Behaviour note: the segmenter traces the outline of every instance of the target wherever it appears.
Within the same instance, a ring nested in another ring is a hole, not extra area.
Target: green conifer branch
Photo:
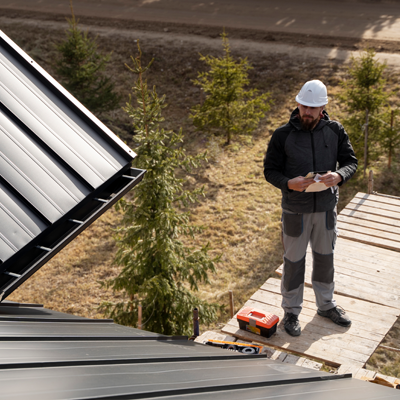
[[[188,191],[183,189],[183,180],[176,177],[175,171],[179,168],[184,168],[188,173],[205,159],[205,153],[194,157],[188,156],[182,146],[183,134],[181,130],[177,132],[161,129],[160,124],[163,120],[161,112],[165,105],[165,96],[159,98],[154,87],[151,92],[143,75],[151,66],[142,67],[141,62],[142,53],[138,44],[139,56],[132,58],[133,66],[127,66],[137,77],[133,92],[125,108],[134,125],[137,157],[134,161],[135,166],[147,171],[141,184],[135,188],[132,201],[122,200],[117,207],[123,214],[121,226],[116,232],[118,248],[114,262],[122,268],[119,276],[104,282],[102,286],[124,294],[124,301],[103,303],[101,308],[105,314],[113,318],[116,322],[132,326],[137,324],[137,308],[140,301],[143,307],[143,319],[146,323],[144,329],[165,334],[190,334],[191,316],[194,307],[201,309],[202,322],[212,322],[216,317],[217,305],[207,303],[196,296],[199,283],[209,283],[208,273],[215,273],[215,264],[220,258],[209,256],[210,246],[206,245],[198,249],[192,249],[185,246],[182,241],[182,236],[194,236],[202,228],[191,225],[189,219],[191,213],[179,211],[178,204],[186,205],[197,200],[198,196],[203,194],[202,189]]]

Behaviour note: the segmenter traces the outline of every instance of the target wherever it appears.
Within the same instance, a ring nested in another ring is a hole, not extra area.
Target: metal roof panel
[[[290,400],[337,400],[371,400],[400,398],[400,393],[396,390],[352,379],[349,375],[335,375],[267,359],[265,355],[242,354],[196,343],[183,338],[169,338],[153,333],[116,325],[108,321],[91,320],[37,307],[6,302],[0,305],[0,333],[8,329],[9,337],[3,335],[0,339],[0,399],[60,400],[95,399],[127,400],[132,399],[217,400],[259,400],[263,399]],[[76,333],[84,336],[77,339]],[[36,319],[34,323],[27,320]]]
[[[144,171],[130,169],[135,153],[129,148],[5,35],[0,30],[0,141],[2,145],[0,149],[0,256],[0,300],[8,295],[128,191],[142,179]]]

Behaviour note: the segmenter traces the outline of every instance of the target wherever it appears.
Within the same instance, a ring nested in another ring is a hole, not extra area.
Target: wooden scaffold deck
[[[314,295],[311,285],[311,254],[307,254],[305,288],[303,310],[299,317],[303,333],[298,337],[292,337],[285,332],[282,323],[278,325],[277,333],[268,339],[240,329],[235,315],[221,331],[243,340],[259,342],[278,349],[285,350],[320,361],[333,366],[347,366],[357,368],[363,367],[397,319],[400,314],[400,238],[400,199],[387,196],[358,193],[338,217],[339,235],[335,250],[335,297],[337,304],[343,307],[352,319],[352,327],[344,328],[336,325],[328,319],[317,315]],[[261,287],[246,303],[244,307],[251,306],[269,313],[277,314],[282,321],[283,313],[281,306],[280,279],[270,278]],[[281,275],[282,265],[276,272]]]

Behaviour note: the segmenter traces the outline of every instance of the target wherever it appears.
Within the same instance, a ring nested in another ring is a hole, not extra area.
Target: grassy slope
[[[212,285],[201,287],[201,295],[206,299],[228,305],[228,289],[234,290],[236,308],[240,307],[280,265],[282,250],[280,242],[280,192],[266,183],[262,173],[262,161],[270,135],[275,128],[286,122],[294,103],[294,97],[298,89],[306,80],[317,78],[327,83],[332,99],[327,110],[332,117],[338,117],[340,110],[334,96],[338,91],[338,84],[344,75],[344,67],[328,61],[322,64],[309,60],[298,60],[285,56],[258,54],[239,54],[248,57],[254,68],[251,72],[251,82],[261,91],[270,91],[275,105],[251,141],[244,139],[236,140],[230,148],[225,148],[215,142],[211,147],[211,155],[216,156],[202,169],[187,178],[188,185],[205,185],[206,197],[191,209],[193,222],[205,226],[206,230],[190,244],[201,245],[210,242],[214,252],[223,254],[216,274],[212,278]],[[116,275],[119,269],[111,264],[115,248],[111,230],[118,225],[118,214],[111,209],[9,297],[13,300],[43,302],[46,307],[90,317],[101,317],[96,310],[101,300],[112,299],[114,295],[100,289],[98,281]],[[155,63],[148,78],[151,85],[156,83],[158,94],[166,94],[170,105],[165,112],[166,127],[177,129],[181,125],[186,133],[188,152],[200,151],[207,147],[207,139],[201,134],[195,133],[188,119],[188,109],[200,100],[200,92],[190,82],[204,66],[198,62],[198,53],[219,55],[210,48],[181,48],[179,44],[172,43],[167,47],[148,41],[142,43],[145,58],[155,57]],[[28,28],[14,24],[3,30],[17,42],[47,70],[52,70],[50,61],[54,55],[53,42],[62,38],[64,28],[50,31],[37,26]],[[123,66],[135,50],[136,44],[115,34],[101,38],[102,48],[107,51],[113,50],[112,64],[109,69],[123,98],[127,99],[133,79]],[[117,110],[102,118],[109,126],[125,140],[130,141],[130,123],[123,111]],[[366,184],[358,174],[341,192],[340,209],[358,192],[366,190]],[[385,354],[375,356],[371,367],[383,368],[389,357]],[[400,348],[398,331],[393,331],[392,346]],[[225,322],[228,316],[225,312],[216,324]]]

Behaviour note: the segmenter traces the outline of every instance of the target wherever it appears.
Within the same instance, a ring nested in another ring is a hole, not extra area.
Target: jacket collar
[[[292,126],[294,126],[296,130],[302,130],[299,117],[299,109],[296,107],[297,108],[292,111],[289,122]],[[313,131],[317,131],[323,128],[330,119],[328,114],[324,109],[323,112],[323,116],[313,130]]]

